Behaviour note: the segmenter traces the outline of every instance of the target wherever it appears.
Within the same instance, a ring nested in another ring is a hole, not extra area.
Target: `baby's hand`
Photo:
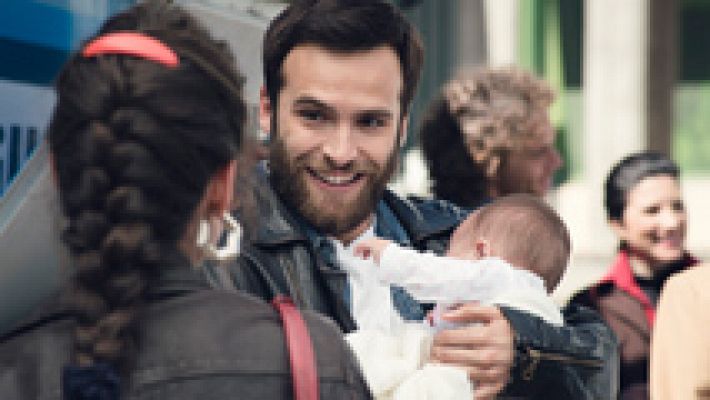
[[[393,242],[389,240],[377,238],[373,238],[371,239],[365,239],[355,245],[354,251],[354,255],[360,257],[364,259],[372,258],[375,263],[379,264],[382,254],[387,246]]]

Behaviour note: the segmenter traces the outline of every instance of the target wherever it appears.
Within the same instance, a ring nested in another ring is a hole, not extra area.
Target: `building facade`
[[[0,6],[0,196],[7,189],[43,138],[54,100],[51,85],[57,73],[72,50],[76,49],[83,40],[94,32],[106,17],[132,4],[133,0],[3,0]]]

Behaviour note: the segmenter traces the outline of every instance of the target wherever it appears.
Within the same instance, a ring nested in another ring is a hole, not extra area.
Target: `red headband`
[[[150,60],[164,65],[171,68],[177,67],[179,63],[177,54],[164,43],[156,39],[139,32],[129,32],[125,31],[111,33],[98,37],[85,46],[82,52],[82,57],[92,57],[104,54],[122,54],[135,56]]]

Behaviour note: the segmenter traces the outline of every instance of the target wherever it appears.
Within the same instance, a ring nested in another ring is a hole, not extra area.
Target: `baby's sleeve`
[[[383,283],[400,286],[407,290],[414,298],[421,302],[437,302],[474,301],[489,302],[501,292],[519,289],[534,290],[546,293],[541,279],[528,271],[516,268],[501,259],[489,258],[473,261],[440,256],[430,253],[423,253],[391,244],[387,247],[381,256],[378,278]]]

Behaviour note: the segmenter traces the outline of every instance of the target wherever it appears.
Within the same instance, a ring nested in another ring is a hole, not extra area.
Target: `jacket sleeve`
[[[503,394],[535,399],[614,399],[618,398],[619,382],[619,357],[616,338],[610,329],[604,323],[596,312],[578,305],[570,305],[564,310],[565,326],[555,327],[538,318],[521,311],[505,307],[500,309],[509,321],[515,333],[515,360],[509,383]]]

